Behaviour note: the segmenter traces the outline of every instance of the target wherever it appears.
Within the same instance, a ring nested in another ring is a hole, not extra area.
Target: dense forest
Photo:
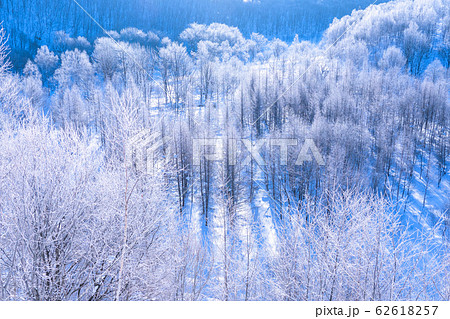
[[[76,1],[70,0],[57,1],[53,0],[0,0],[0,16],[9,34],[9,44],[12,49],[11,59],[17,67],[22,68],[28,59],[35,54],[38,46],[49,45],[59,36],[55,32],[63,31],[75,38],[82,36],[91,41],[104,34],[96,22],[108,30],[120,30],[130,27],[140,28],[145,32],[153,31],[161,38],[167,36],[175,40],[182,31],[191,23],[210,24],[216,22],[238,27],[244,35],[249,36],[254,32],[260,33],[269,38],[277,37],[286,41],[292,41],[297,33],[301,39],[318,39],[334,18],[349,14],[354,9],[364,8],[373,3],[373,0],[347,0],[343,1],[329,0],[325,1],[317,0],[262,0],[254,1],[232,0],[170,0],[170,4],[165,0],[80,0]],[[83,12],[84,9],[94,20]]]
[[[72,1],[0,1],[1,19],[5,18],[0,34],[0,260],[0,300],[450,300],[450,180],[449,176],[450,126],[449,72],[450,62],[450,0],[397,0],[366,7],[371,1],[308,1],[308,10],[302,1],[220,1],[202,0],[174,1],[168,6],[157,0],[117,1],[110,7],[103,1],[79,1],[108,33],[104,34]],[[10,57],[11,49],[24,52],[23,68],[14,68]],[[130,143],[145,142],[153,150],[130,150]],[[213,162],[208,156],[219,143],[219,154]],[[20,22],[32,16],[29,26]]]

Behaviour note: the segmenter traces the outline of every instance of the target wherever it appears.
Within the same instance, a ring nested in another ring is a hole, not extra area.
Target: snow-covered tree
[[[70,87],[75,85],[81,88],[86,92],[88,91],[92,84],[94,79],[94,70],[92,65],[86,52],[76,49],[72,51],[67,51],[61,55],[61,65],[55,72],[54,77],[58,83],[59,87],[63,88]]]
[[[37,65],[38,66],[40,71],[44,77],[46,79],[51,76],[56,69],[58,65],[59,61],[59,57],[49,50],[48,46],[44,45],[38,49],[37,53],[34,59],[34,61]]]

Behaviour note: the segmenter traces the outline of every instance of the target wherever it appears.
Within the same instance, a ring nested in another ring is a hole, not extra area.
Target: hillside
[[[38,47],[43,45],[52,46],[57,31],[63,31],[75,38],[82,36],[91,41],[103,34],[102,29],[82,11],[89,12],[94,19],[107,30],[120,30],[131,27],[139,28],[147,32],[152,31],[162,38],[166,36],[175,39],[191,22],[206,24],[217,22],[237,27],[248,37],[254,32],[260,33],[269,38],[279,38],[290,42],[296,34],[307,40],[318,39],[334,18],[349,14],[353,8],[364,8],[374,2],[369,0],[322,1],[310,0],[260,0],[256,1],[230,0],[171,0],[168,6],[166,0],[97,0],[93,1],[85,0],[71,1],[37,0],[1,0],[0,5],[0,19],[10,35],[9,44],[12,49],[12,59],[16,67],[22,69],[28,58],[34,56]]]
[[[297,37],[291,28],[281,28],[294,40],[286,42],[277,32],[254,32],[249,19],[229,14],[243,24],[242,28],[213,21],[201,22],[193,20],[169,34],[111,25],[107,21],[126,21],[113,16],[104,21],[108,34],[98,34],[81,22],[58,29],[51,41],[38,46],[19,73],[8,64],[7,30],[0,32],[0,226],[0,300],[369,300],[450,300],[450,179],[449,175],[450,125],[449,66],[450,0],[399,0],[373,5],[334,20],[319,39]],[[277,21],[290,22],[284,15],[262,25],[270,29]],[[318,25],[327,22],[328,8],[316,17]],[[268,1],[238,3],[243,6],[270,6]],[[83,26],[76,32],[67,31],[73,26]],[[113,10],[130,18],[125,11]]]

